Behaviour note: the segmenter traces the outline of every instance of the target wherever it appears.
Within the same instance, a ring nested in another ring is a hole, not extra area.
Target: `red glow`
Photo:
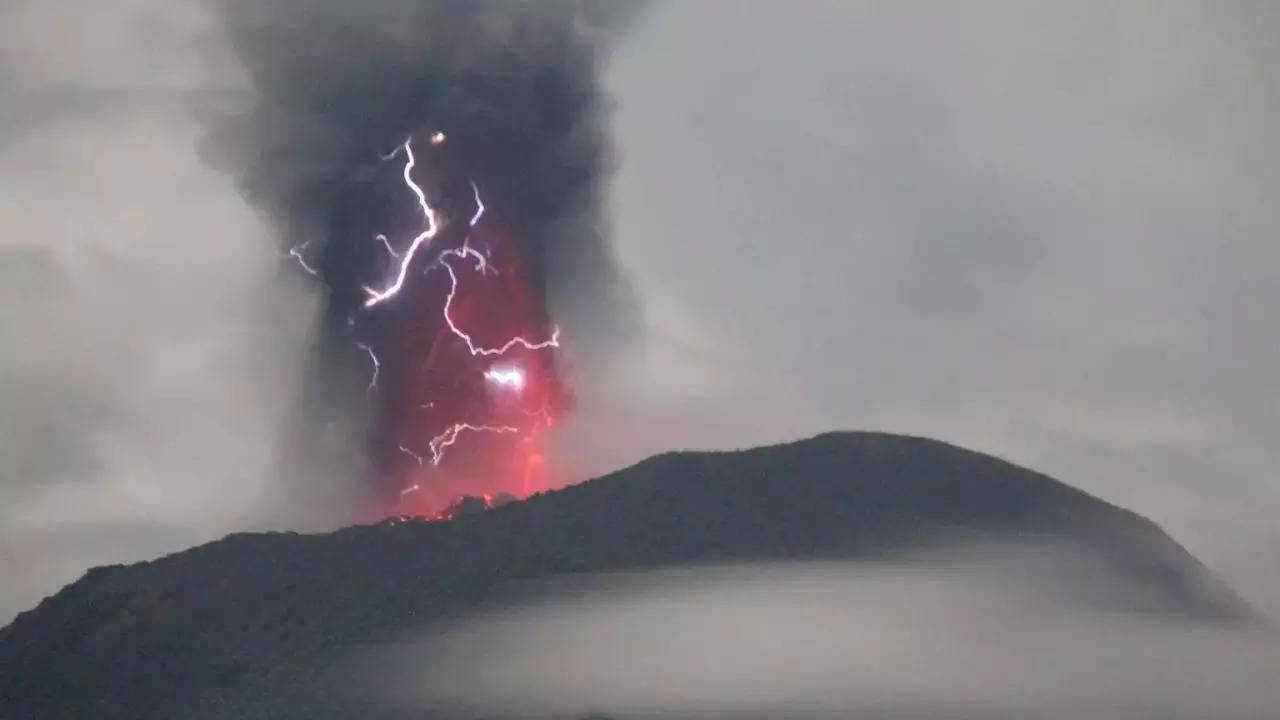
[[[418,197],[427,225],[438,228],[413,256],[403,246],[422,230],[377,239],[395,261],[391,268],[402,284],[375,283],[373,287],[388,288],[371,295],[388,326],[377,352],[383,358],[380,432],[388,449],[383,469],[397,489],[389,507],[379,508],[380,514],[443,520],[457,515],[460,497],[480,498],[487,508],[498,498],[520,498],[559,485],[542,447],[547,431],[571,408],[570,395],[557,372],[554,353],[558,332],[548,319],[541,286],[534,285],[536,262],[518,228],[504,222],[501,198],[481,198],[477,185],[468,179],[464,193],[449,170],[448,145],[434,139],[416,158],[406,142],[404,154],[418,164],[403,167],[407,198]],[[512,343],[512,338],[541,339]]]

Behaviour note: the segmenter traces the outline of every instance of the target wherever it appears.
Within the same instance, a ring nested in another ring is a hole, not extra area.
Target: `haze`
[[[1120,595],[1060,548],[983,548],[974,556],[962,553],[908,563],[841,564],[837,563],[708,567],[575,578],[497,600],[466,618],[434,626],[394,645],[356,654],[340,672],[346,686],[358,693],[377,693],[393,706],[450,717],[567,718],[594,712],[617,718],[903,717],[920,718],[1260,718],[1272,716],[1280,698],[1273,681],[1280,654],[1275,636],[1240,627],[1185,624],[1175,619],[1113,613],[1095,603],[1102,596],[1123,605]],[[1065,595],[1044,592],[1055,576],[1073,586]]]

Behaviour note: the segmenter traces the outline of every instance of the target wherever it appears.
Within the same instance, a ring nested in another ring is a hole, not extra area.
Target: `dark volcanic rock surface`
[[[391,522],[319,535],[239,534],[150,562],[94,569],[0,631],[0,718],[111,717],[305,717],[367,715],[315,680],[326,658],[479,602],[502,582],[560,574],[700,563],[844,558],[878,559],[963,536],[1028,543],[1040,541],[1069,541],[1135,590],[1123,595],[1134,611],[1174,613],[1208,620],[1247,619],[1249,610],[1152,522],[1042,475],[994,458],[931,440],[872,433],[833,433],[795,443],[736,452],[663,454],[594,481],[446,522]]]

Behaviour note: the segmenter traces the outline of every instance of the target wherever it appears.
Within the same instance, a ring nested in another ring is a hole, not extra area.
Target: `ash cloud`
[[[638,4],[453,2],[239,2],[216,0],[119,0],[83,7],[19,0],[0,4],[0,334],[8,351],[0,366],[0,533],[0,623],[95,565],[142,560],[248,528],[325,528],[350,520],[354,478],[366,468],[364,367],[334,331],[335,296],[292,265],[281,249],[312,238],[319,248],[334,225],[335,198],[368,167],[369,152],[383,152],[424,124],[454,125],[451,142],[499,140],[525,147],[525,155],[485,154],[485,161],[516,168],[510,180],[542,251],[546,298],[586,369],[627,331],[631,299],[613,267],[597,185],[611,165],[603,128],[609,109],[594,82],[595,66]],[[321,461],[302,468],[280,457],[313,430],[326,450]],[[534,83],[546,80],[565,102],[538,113]],[[341,422],[302,423],[322,410]]]
[[[479,2],[383,0],[353,4],[336,0],[296,0],[272,3],[226,0],[219,3],[233,47],[253,80],[253,99],[240,111],[213,118],[204,151],[211,163],[233,174],[248,199],[271,215],[284,248],[302,246],[327,287],[326,303],[301,399],[296,443],[300,475],[310,476],[309,468],[343,466],[348,475],[379,474],[378,445],[395,452],[392,439],[373,437],[373,467],[363,467],[358,448],[369,424],[365,387],[369,359],[353,348],[360,332],[385,339],[396,332],[372,323],[353,331],[351,319],[360,310],[369,267],[381,249],[368,241],[379,229],[412,227],[417,220],[388,206],[387,198],[405,190],[377,180],[380,157],[414,134],[422,141],[438,129],[448,134],[447,151],[467,174],[483,176],[486,204],[500,207],[504,224],[518,228],[530,289],[572,338],[574,359],[587,371],[634,331],[633,300],[614,262],[602,200],[602,184],[610,163],[606,130],[608,111],[597,75],[613,39],[640,4],[619,2],[484,0]],[[336,453],[325,437],[339,436]]]
[[[349,238],[325,236],[343,209],[341,196],[362,180],[378,154],[394,149],[408,134],[441,128],[493,182],[503,183],[503,197],[517,206],[507,209],[546,255],[543,270],[548,285],[566,287],[593,301],[622,302],[609,294],[617,273],[606,241],[599,186],[609,162],[605,129],[607,110],[596,78],[604,55],[620,26],[639,7],[636,3],[563,1],[536,3],[509,0],[410,2],[406,0],[383,0],[355,5],[334,0],[298,0],[271,4],[228,0],[221,3],[232,42],[257,91],[250,107],[216,127],[207,149],[212,160],[235,174],[248,197],[276,217],[286,248],[314,238],[326,246],[321,263],[334,293],[347,293],[341,268],[326,265],[342,255]]]

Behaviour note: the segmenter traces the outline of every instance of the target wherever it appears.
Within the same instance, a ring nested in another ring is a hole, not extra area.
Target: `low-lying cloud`
[[[1060,555],[1038,556],[1023,549],[998,561],[950,558],[918,564],[820,564],[714,567],[578,578],[546,586],[536,595],[510,598],[477,615],[433,629],[421,637],[360,660],[377,668],[373,685],[400,707],[484,717],[581,717],[595,711],[613,717],[813,717],[1044,718],[1272,718],[1280,700],[1274,679],[1280,668],[1280,646],[1274,633],[1251,626],[1221,625],[1101,608],[1094,601],[1104,586],[1078,587],[1079,595],[1045,582],[1055,571],[1072,572]],[[1102,595],[1122,605],[1125,599],[1114,585]]]

